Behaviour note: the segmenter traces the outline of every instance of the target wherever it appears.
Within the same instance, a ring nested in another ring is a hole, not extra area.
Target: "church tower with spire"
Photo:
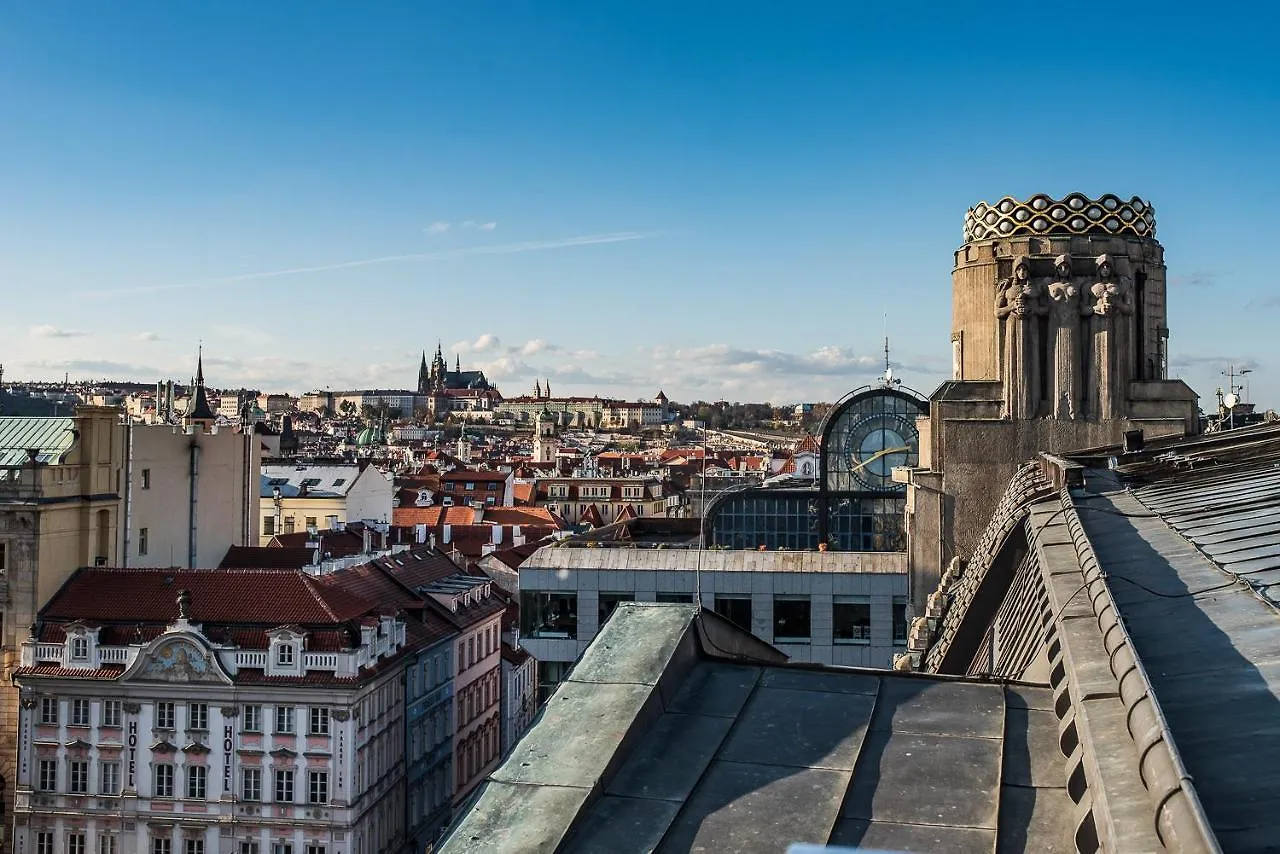
[[[198,428],[205,432],[209,432],[216,421],[216,417],[208,401],[204,380],[202,362],[202,346],[198,352],[197,372],[194,379],[190,405],[183,419],[184,426],[190,429]]]
[[[431,379],[431,375],[424,349],[423,351],[418,374],[417,390],[418,394],[426,394],[430,389]]]

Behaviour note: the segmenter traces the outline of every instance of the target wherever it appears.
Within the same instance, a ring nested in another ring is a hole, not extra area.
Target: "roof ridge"
[[[313,578],[309,575],[299,570],[297,573],[302,579],[304,584],[329,617],[336,622],[342,622],[339,618],[325,598],[320,593]]]

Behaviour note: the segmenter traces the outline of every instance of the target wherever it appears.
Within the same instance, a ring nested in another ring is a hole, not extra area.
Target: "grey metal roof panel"
[[[1057,744],[1058,728],[1050,689],[866,670],[738,663],[712,660],[713,647],[701,646],[691,667],[682,664],[693,609],[680,605],[621,606],[504,764],[496,771],[475,806],[445,841],[443,852],[471,851],[467,844],[476,835],[496,830],[515,840],[514,830],[493,826],[499,807],[510,811],[511,819],[541,826],[539,836],[526,826],[517,849],[579,852],[708,851],[779,852],[794,842],[832,843],[893,841],[899,850],[992,851],[1000,837],[1007,851],[1052,851],[1071,843],[1072,799],[1066,794],[1067,764]],[[512,799],[512,787],[531,790],[571,788],[584,794],[581,802],[568,797],[536,816]],[[669,651],[658,656],[658,667],[644,646]]]

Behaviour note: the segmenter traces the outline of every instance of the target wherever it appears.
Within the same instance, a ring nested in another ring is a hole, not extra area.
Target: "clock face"
[[[913,420],[897,412],[867,413],[849,428],[845,445],[849,470],[861,488],[876,491],[888,491],[900,488],[892,480],[892,468],[912,464],[918,457],[918,434]]]

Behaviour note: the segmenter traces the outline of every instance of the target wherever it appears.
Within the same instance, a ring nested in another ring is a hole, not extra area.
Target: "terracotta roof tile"
[[[98,620],[115,623],[172,621],[178,616],[177,597],[179,590],[187,589],[192,597],[191,614],[193,621],[225,624],[322,625],[345,622],[375,610],[373,603],[347,592],[320,584],[316,578],[292,569],[201,569],[195,570],[82,568],[73,574],[40,613],[43,620]]]

